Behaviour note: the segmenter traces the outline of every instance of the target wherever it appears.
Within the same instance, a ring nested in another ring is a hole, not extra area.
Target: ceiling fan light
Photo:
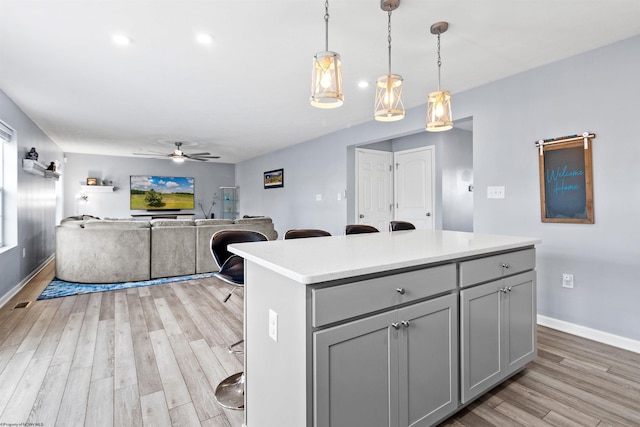
[[[451,96],[449,91],[434,91],[429,94],[427,98],[427,116],[426,129],[427,131],[436,132],[450,130],[453,126],[451,107]]]
[[[185,157],[181,156],[175,156],[171,159],[176,163],[183,163],[185,161]]]
[[[336,108],[343,105],[344,98],[342,90],[342,75],[340,55],[335,52],[329,51],[323,51],[318,53],[314,56],[312,72],[312,82],[310,104],[315,107],[326,109]]]
[[[375,109],[374,116],[375,120],[385,122],[401,120],[405,117],[405,112],[402,100],[402,90],[403,78],[397,74],[388,74],[377,78],[376,89]]]

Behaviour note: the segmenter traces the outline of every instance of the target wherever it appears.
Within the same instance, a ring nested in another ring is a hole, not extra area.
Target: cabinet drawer
[[[312,290],[312,326],[317,327],[405,303],[445,292],[456,288],[456,264],[448,264],[440,266],[392,275],[331,287]]]
[[[467,287],[479,283],[500,278],[535,268],[535,248],[517,251],[466,261],[460,263],[460,287]]]

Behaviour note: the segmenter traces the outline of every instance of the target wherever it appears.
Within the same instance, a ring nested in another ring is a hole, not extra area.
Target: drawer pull
[[[400,327],[399,323],[395,322],[390,325],[396,330],[398,330]]]
[[[406,328],[408,328],[410,326],[410,322],[406,320],[404,321],[402,321],[401,324]]]
[[[397,288],[396,290],[399,294],[404,295],[405,293],[405,289],[403,288]]]
[[[506,269],[510,269],[508,268],[510,267],[508,263],[504,263],[500,266],[502,266],[502,268]]]

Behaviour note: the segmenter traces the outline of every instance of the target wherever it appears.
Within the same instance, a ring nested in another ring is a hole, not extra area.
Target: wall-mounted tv
[[[140,175],[132,175],[130,178],[130,210],[191,210],[195,208],[194,177],[188,177],[146,176]]]

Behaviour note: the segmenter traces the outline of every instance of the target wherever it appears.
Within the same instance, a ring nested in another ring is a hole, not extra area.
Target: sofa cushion
[[[150,223],[146,221],[140,221],[130,220],[126,221],[118,220],[88,220],[84,222],[84,228],[150,228]]]
[[[230,219],[196,219],[195,221],[195,225],[198,226],[224,225],[230,224],[234,224],[234,220]]]
[[[194,221],[190,219],[163,219],[157,218],[159,219],[154,219],[150,220],[151,227],[173,227],[192,226],[194,225]]]
[[[272,219],[269,217],[246,217],[241,219],[237,219],[233,222],[236,224],[250,224],[267,223],[271,223]]]

